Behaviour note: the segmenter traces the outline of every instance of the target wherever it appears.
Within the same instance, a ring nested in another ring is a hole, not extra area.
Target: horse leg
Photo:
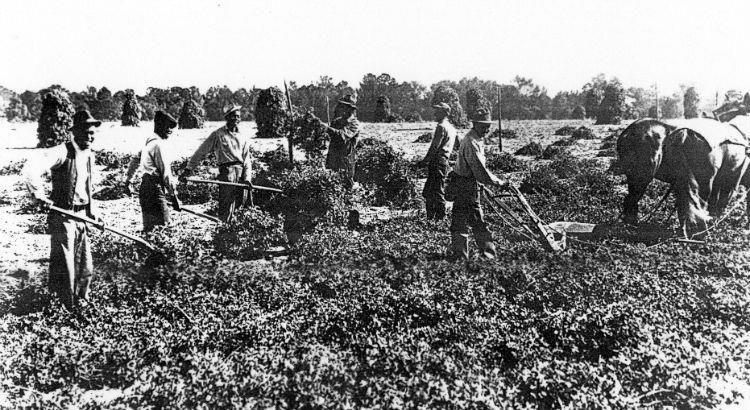
[[[638,220],[639,207],[638,204],[652,179],[645,180],[628,177],[627,183],[628,187],[628,192],[623,201],[623,207],[622,218],[624,223],[629,224],[636,224]]]

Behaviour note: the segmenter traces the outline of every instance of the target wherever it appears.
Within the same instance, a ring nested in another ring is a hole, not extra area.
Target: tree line
[[[344,81],[335,82],[330,76],[323,76],[310,84],[300,85],[293,81],[288,84],[293,105],[312,112],[324,120],[333,108],[337,99],[346,94],[355,94],[358,99],[358,116],[362,121],[373,122],[415,121],[430,120],[432,100],[437,90],[448,88],[455,90],[463,107],[468,106],[467,94],[481,94],[488,102],[495,120],[501,115],[503,119],[573,119],[592,118],[602,123],[612,123],[620,120],[647,117],[674,118],[684,116],[696,116],[700,98],[693,87],[682,86],[673,95],[661,95],[656,105],[656,90],[652,88],[632,87],[625,88],[616,77],[607,78],[603,73],[595,76],[578,90],[559,92],[550,98],[547,89],[528,78],[516,76],[511,84],[501,84],[495,81],[476,78],[463,78],[458,81],[446,80],[427,86],[415,81],[400,81],[386,73],[375,75],[370,73],[365,75],[356,87]],[[129,105],[129,116],[140,116],[141,120],[152,120],[156,110],[163,109],[177,118],[186,103],[190,102],[190,109],[207,121],[219,121],[223,119],[223,108],[231,103],[243,105],[242,120],[254,120],[254,108],[261,89],[254,87],[233,90],[226,86],[214,86],[203,92],[196,87],[149,87],[142,96],[129,89],[112,92],[106,87],[90,87],[82,91],[70,91],[59,85],[53,85],[45,89],[34,91],[28,90],[12,96],[4,113],[8,121],[37,121],[41,112],[43,95],[53,89],[66,93],[76,109],[88,109],[96,118],[107,121],[117,121],[123,118],[123,105]],[[498,111],[498,97],[502,103]]]

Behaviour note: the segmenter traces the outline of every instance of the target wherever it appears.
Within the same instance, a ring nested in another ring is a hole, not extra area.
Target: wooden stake
[[[498,127],[498,146],[500,152],[503,148],[502,143],[502,120],[501,97],[501,87],[498,83],[497,90],[497,97]]]
[[[330,107],[329,98],[327,94],[326,97],[326,107],[327,123],[330,124]]]
[[[292,137],[292,130],[290,126],[288,138],[289,159],[293,167],[294,164],[293,146]],[[287,85],[286,81],[284,80],[285,93],[287,102],[287,108],[289,112],[289,116],[293,119],[293,113],[290,95]]]

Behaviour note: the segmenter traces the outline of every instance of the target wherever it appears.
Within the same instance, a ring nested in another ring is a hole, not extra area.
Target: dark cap
[[[487,124],[491,124],[492,123],[491,119],[491,115],[489,111],[485,109],[481,108],[477,110],[472,118],[472,122],[477,123]]]
[[[169,114],[161,110],[155,111],[154,122],[155,127],[161,124],[165,125],[171,129],[177,127],[177,121]]]
[[[101,121],[96,120],[91,114],[88,110],[83,110],[76,112],[73,116],[73,125],[68,130],[79,129],[85,129],[91,127],[91,126],[98,127],[101,125]]]
[[[338,100],[338,103],[341,104],[349,106],[356,109],[357,108],[356,104],[356,100],[354,96],[350,94],[347,94]]]

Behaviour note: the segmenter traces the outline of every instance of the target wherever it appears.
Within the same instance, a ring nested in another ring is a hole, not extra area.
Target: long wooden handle
[[[250,190],[260,190],[279,193],[284,193],[281,189],[242,183],[230,182],[225,181],[209,180],[196,178],[190,177],[192,178],[187,178],[187,181],[198,183],[206,183],[218,185],[232,186]]]
[[[152,251],[158,250],[150,243],[139,237],[119,230],[98,222],[88,217],[74,213],[74,212],[57,207],[53,205],[49,205],[50,209],[54,211],[68,216],[75,219],[88,223],[116,234],[131,240],[140,244]]]
[[[181,210],[194,215],[198,216],[216,223],[221,223],[220,219],[213,216],[186,208],[181,206],[180,208]]]

